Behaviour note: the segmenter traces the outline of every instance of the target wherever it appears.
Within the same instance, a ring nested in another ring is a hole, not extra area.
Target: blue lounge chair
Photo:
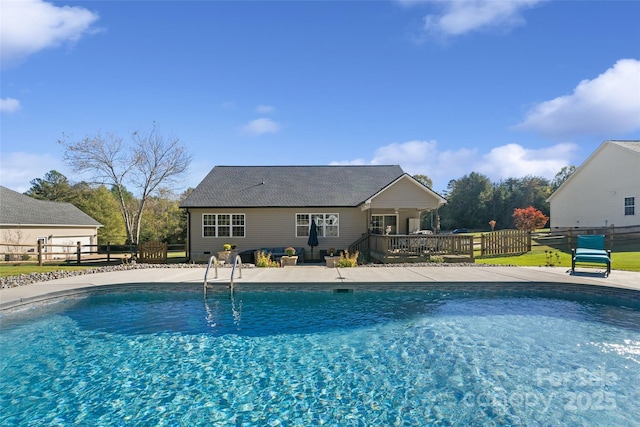
[[[577,248],[572,250],[572,267],[571,271],[574,275],[576,262],[588,263],[605,264],[607,269],[606,272],[605,277],[609,275],[611,268],[611,250],[605,250],[605,235],[578,235]]]

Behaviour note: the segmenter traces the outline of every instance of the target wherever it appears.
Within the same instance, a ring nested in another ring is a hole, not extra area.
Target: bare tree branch
[[[133,132],[130,144],[126,144],[122,138],[114,134],[104,137],[99,133],[76,142],[65,136],[59,142],[65,149],[64,158],[65,162],[80,173],[87,172],[92,174],[94,182],[111,186],[117,193],[128,240],[133,243],[138,243],[142,215],[147,200],[160,186],[174,181],[187,170],[191,161],[191,157],[182,143],[177,139],[166,140],[160,135],[155,122],[151,131],[147,133]],[[137,199],[132,200],[127,190],[128,186],[137,190]]]

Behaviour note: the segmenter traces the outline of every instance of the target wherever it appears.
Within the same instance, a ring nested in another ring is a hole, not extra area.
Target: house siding
[[[371,202],[371,209],[378,209],[409,208],[424,210],[436,209],[439,205],[439,199],[433,196],[429,197],[426,189],[413,182],[408,177],[404,177],[397,182],[374,197]]]
[[[581,166],[575,173],[550,199],[550,226],[554,229],[604,227],[614,225],[619,227],[640,225],[640,155],[613,143],[605,143],[588,162]],[[624,197],[635,197],[635,215],[624,215]]]
[[[45,248],[47,252],[76,252],[65,246],[72,245],[76,245],[78,241],[83,245],[82,252],[88,252],[95,251],[97,248],[86,247],[86,245],[97,245],[97,227],[80,227],[66,226],[47,227],[31,226],[27,225],[23,226],[0,226],[0,242],[9,244],[0,246],[0,251],[4,253],[9,253],[15,250],[19,252],[30,250],[26,247],[18,249],[11,246],[11,243],[25,245],[34,245],[34,250],[37,246],[38,238],[47,238],[47,245],[64,245]],[[64,258],[64,255],[59,254],[50,257],[53,258]]]
[[[338,249],[343,249],[366,233],[368,221],[366,213],[359,208],[332,208],[328,207],[318,208],[235,208],[231,209],[215,208],[189,208],[190,220],[190,243],[191,259],[195,261],[203,260],[220,251],[225,243],[236,244],[238,251],[253,250],[265,247],[284,246],[305,247],[305,258],[310,260],[310,249],[307,245],[308,237],[296,237],[296,214],[335,213],[339,213],[339,237],[319,237],[319,246],[314,249],[314,257],[319,260],[319,250],[331,247]],[[245,237],[202,237],[202,226],[203,214],[245,214]]]

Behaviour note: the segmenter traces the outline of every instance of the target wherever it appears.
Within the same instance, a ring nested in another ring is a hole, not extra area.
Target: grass
[[[571,267],[571,253],[548,246],[533,244],[531,252],[519,255],[487,257],[476,257],[476,264],[489,264],[523,266],[542,266]],[[97,264],[81,266],[62,264],[48,264],[41,267],[36,264],[5,264],[0,267],[0,277],[15,276],[33,273],[47,273],[55,271],[73,271],[93,268],[104,264]],[[616,248],[612,253],[612,270],[618,270],[640,272],[640,249],[632,246]],[[185,253],[168,253],[170,263],[184,262]]]
[[[487,257],[477,257],[475,261],[478,264],[490,264],[524,266],[551,266],[571,268],[571,253],[554,247],[542,245],[538,245],[534,243],[530,252],[519,255]],[[616,247],[612,252],[612,270],[622,270],[627,271],[640,272],[640,248],[629,246]],[[603,269],[605,265],[592,264]],[[588,264],[580,264],[578,265],[588,267]]]
[[[22,274],[39,273],[47,273],[57,271],[74,271],[92,268],[94,266],[72,266],[52,264],[40,266],[36,264],[6,265],[7,264],[0,266],[0,277],[17,276]]]
[[[56,271],[74,271],[83,270],[110,265],[114,265],[114,263],[98,262],[78,266],[78,265],[63,263],[48,263],[40,266],[35,262],[27,262],[29,263],[4,264],[0,265],[0,277],[17,276],[22,274],[41,273],[48,273]],[[168,259],[168,263],[181,263],[185,262],[186,256],[185,251],[180,252],[169,252],[167,255]]]

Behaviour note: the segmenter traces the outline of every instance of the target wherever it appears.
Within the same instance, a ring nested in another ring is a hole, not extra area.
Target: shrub
[[[358,265],[358,259],[359,253],[357,250],[355,253],[351,254],[346,250],[340,254],[340,259],[338,262],[338,267],[354,267]]]
[[[532,231],[541,228],[545,226],[549,218],[543,214],[540,210],[536,209],[532,206],[527,207],[529,208],[516,208],[512,215],[515,225],[518,230],[525,230]]]
[[[332,256],[336,253],[336,249],[334,247],[330,247],[327,249],[327,253],[331,256]]]
[[[291,247],[287,247],[285,250],[285,252],[288,256],[292,256],[295,255],[296,251],[295,248]]]
[[[223,245],[223,250],[226,251],[230,251],[232,247],[232,245],[227,243]]]
[[[256,257],[256,267],[268,268],[269,267],[278,267],[278,263],[276,261],[272,261],[271,258],[271,253],[267,253],[266,255],[264,251],[258,251]]]
[[[433,255],[429,257],[429,262],[438,263],[444,263],[444,257],[440,255]]]

